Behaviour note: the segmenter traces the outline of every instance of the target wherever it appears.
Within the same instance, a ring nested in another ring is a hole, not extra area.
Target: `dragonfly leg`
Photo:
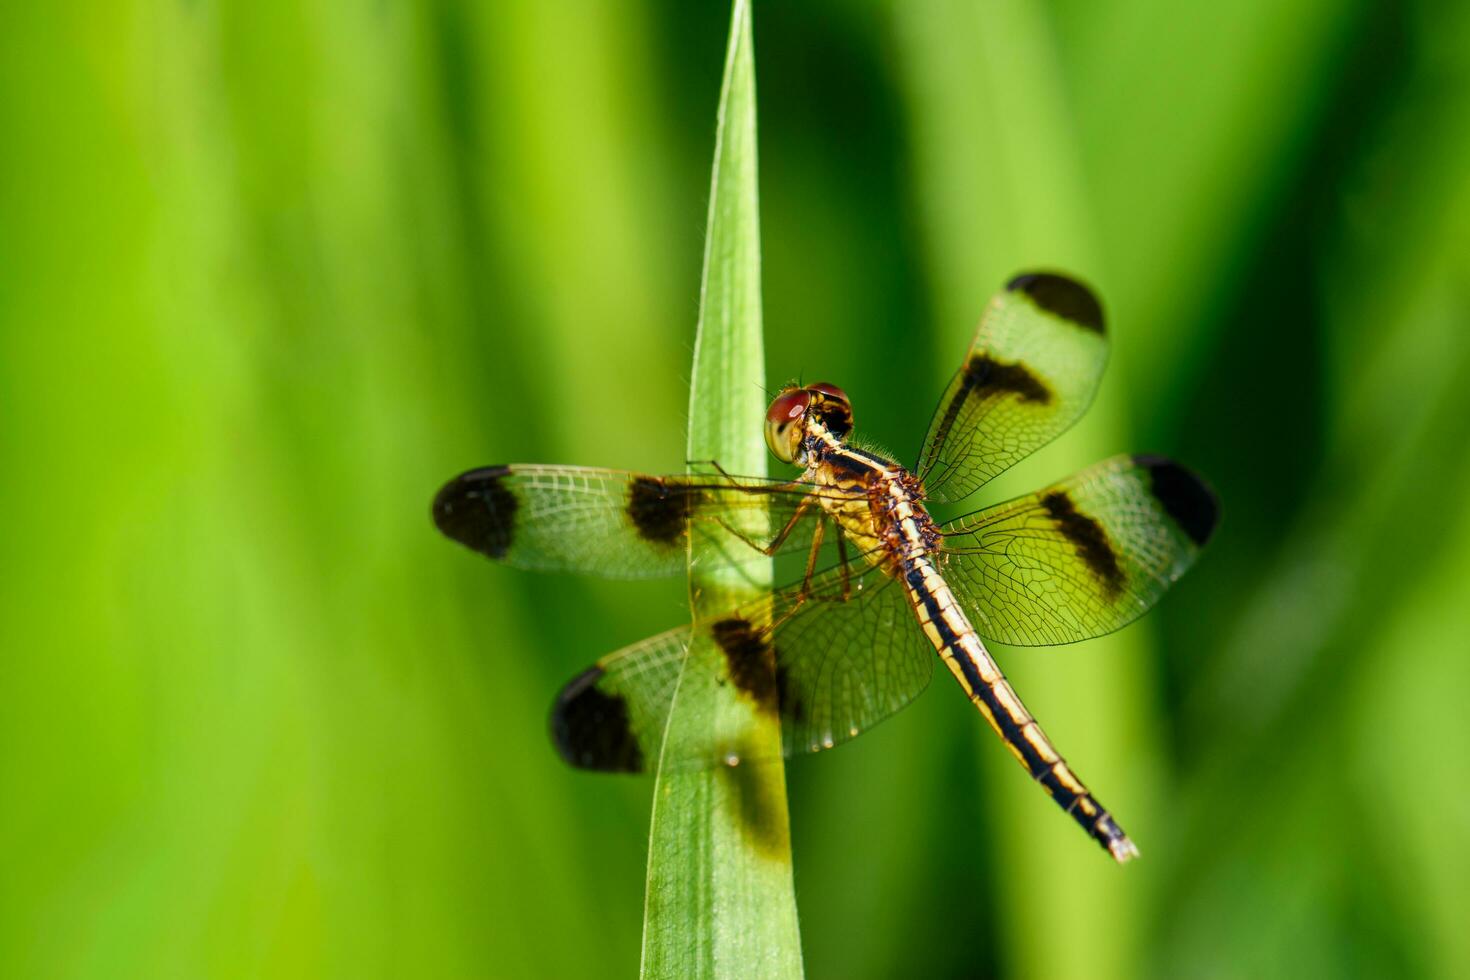
[[[810,547],[800,594],[804,598],[811,594],[811,583],[817,560],[823,540],[827,523],[827,517],[821,514],[818,518]]]
[[[723,467],[717,460],[710,459],[708,460],[686,460],[685,463],[686,468],[708,467],[713,469],[720,475],[728,479],[734,479]]]
[[[699,460],[697,461],[686,461],[686,467],[708,466],[729,483],[733,490],[755,493],[764,493],[774,490],[797,491],[810,491],[812,487],[811,483],[798,479],[794,479],[776,483],[756,486],[741,482],[741,477],[730,473],[716,460]]]
[[[767,544],[762,544],[749,535],[731,525],[720,516],[714,519],[722,528],[754,549],[767,556],[773,556],[790,535],[800,521],[812,507],[813,498],[803,499],[781,530]]]
[[[827,518],[824,514],[818,518],[818,522],[813,534],[813,538],[802,583],[785,611],[764,629],[768,635],[793,617],[800,608],[812,597],[811,584],[817,559],[825,532]]]
[[[838,554],[837,570],[841,580],[840,592],[836,594],[828,593],[818,595],[812,590],[811,585],[824,536],[827,522],[830,518],[824,513],[820,518],[811,543],[804,579],[798,595],[803,602],[807,598],[827,602],[849,602],[852,594],[852,571],[848,560],[847,539],[841,525],[837,521],[832,521],[833,532]]]
[[[740,483],[738,477],[726,470],[718,460],[694,460],[686,461],[686,467],[697,467],[706,466],[712,469],[720,476],[731,483],[734,487],[738,489],[745,485]],[[796,487],[801,481],[792,480],[776,486],[787,487]]]

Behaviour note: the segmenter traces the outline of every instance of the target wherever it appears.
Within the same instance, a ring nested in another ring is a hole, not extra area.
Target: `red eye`
[[[765,437],[769,448],[777,458],[789,463],[794,460],[804,427],[799,421],[811,405],[812,396],[809,391],[798,388],[784,390],[774,401],[768,410],[765,428]]]
[[[810,390],[817,391],[827,396],[841,401],[845,403],[849,402],[848,397],[844,391],[837,386],[830,383],[821,382],[805,386]]]
[[[784,424],[792,421],[801,416],[810,405],[811,397],[807,391],[802,389],[790,389],[777,397],[772,403],[767,414],[767,422],[774,425]]]

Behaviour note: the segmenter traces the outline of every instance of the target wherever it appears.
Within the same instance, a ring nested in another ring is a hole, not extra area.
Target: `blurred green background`
[[[544,730],[559,684],[600,654],[686,616],[682,584],[617,584],[499,570],[435,535],[427,505],[440,481],[471,465],[520,459],[680,470],[725,3],[139,2],[0,6],[0,494],[7,517],[0,599],[0,975],[19,977],[282,977],[627,976],[637,970],[650,781],[577,774],[557,762]],[[1224,501],[1224,524],[1204,559],[1153,615],[1118,635],[1072,648],[996,653],[1062,750],[1139,843],[1144,860],[1116,869],[1022,774],[943,675],[917,705],[840,752],[790,765],[797,894],[810,976],[1470,976],[1470,512],[1470,6],[1249,0],[1184,9],[1162,0],[957,2],[756,4],[769,379],[827,378],[849,389],[864,433],[907,460],[990,292],[1024,266],[1069,268],[1094,282],[1109,309],[1115,348],[1101,397],[1085,424],[984,492],[983,502],[1032,488],[1115,451],[1169,452],[1210,477]]]

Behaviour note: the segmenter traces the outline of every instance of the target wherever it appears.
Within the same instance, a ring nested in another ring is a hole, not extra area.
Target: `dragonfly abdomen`
[[[924,632],[969,697],[1016,758],[1049,795],[1120,863],[1138,855],[1134,844],[1068,766],[1016,694],[956,602],[950,589],[927,556],[906,559],[900,572],[912,607]]]

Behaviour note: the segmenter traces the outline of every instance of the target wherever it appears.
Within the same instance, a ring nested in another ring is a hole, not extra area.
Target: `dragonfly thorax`
[[[871,562],[897,571],[910,562],[938,551],[941,534],[923,504],[924,495],[920,481],[902,466],[876,453],[851,446],[815,418],[806,423],[807,434],[798,456],[805,466],[804,482],[839,492],[818,494],[819,505]]]
[[[894,467],[872,491],[872,507],[886,553],[893,564],[902,566],[919,558],[936,553],[940,547],[941,537],[939,530],[922,502],[922,488],[914,476],[900,467]]]

